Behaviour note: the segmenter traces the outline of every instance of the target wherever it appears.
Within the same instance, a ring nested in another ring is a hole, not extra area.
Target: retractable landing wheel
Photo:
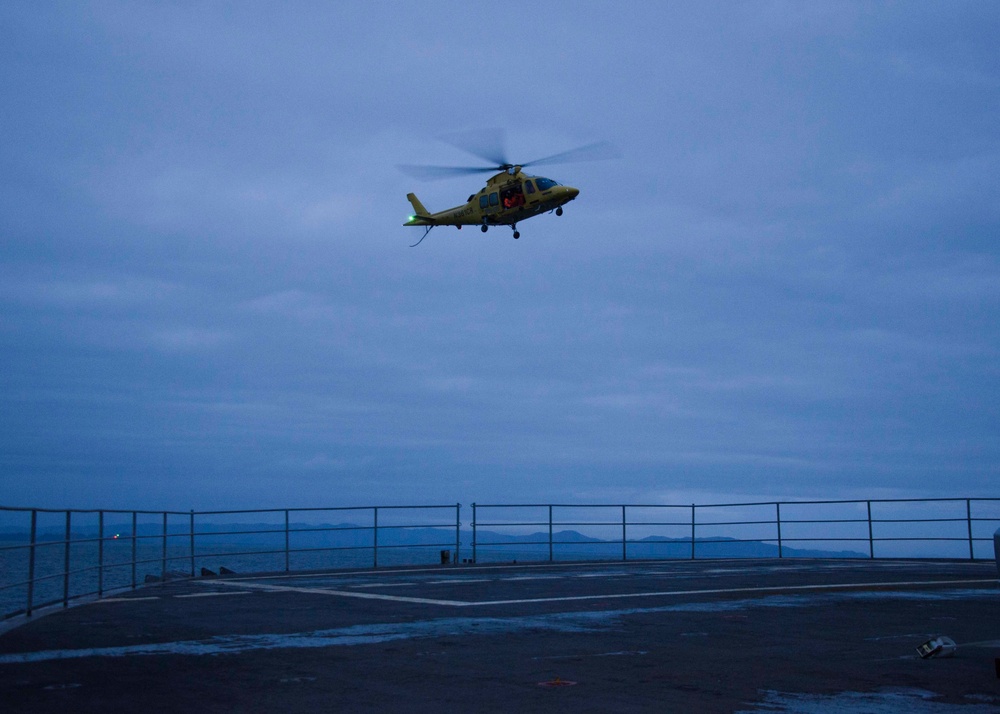
[[[562,207],[558,207],[555,212],[557,216],[559,216],[563,215],[563,211]]]
[[[486,233],[488,229],[488,226],[484,224],[481,227],[481,231],[484,233]]]
[[[520,233],[518,231],[514,231],[513,236],[516,240],[517,239],[520,237]]]
[[[516,228],[516,224],[512,224],[513,235],[514,239],[518,239],[520,237],[520,233],[518,232]]]

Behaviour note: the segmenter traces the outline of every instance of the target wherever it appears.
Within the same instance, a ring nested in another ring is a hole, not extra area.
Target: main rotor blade
[[[506,139],[505,130],[498,128],[465,131],[451,134],[440,137],[441,140],[461,150],[490,162],[492,166],[501,167],[509,165],[505,147]]]
[[[621,154],[617,148],[608,142],[597,142],[522,164],[523,167],[545,164],[566,163],[620,158]]]
[[[398,165],[399,169],[415,178],[423,180],[439,180],[459,176],[486,173],[495,173],[509,169],[513,165],[507,158],[504,146],[505,132],[501,129],[490,129],[463,132],[445,136],[440,139],[466,152],[490,162],[489,166],[467,167],[420,165]],[[609,142],[597,142],[525,163],[519,165],[525,167],[545,164],[566,163],[619,158],[621,153]]]
[[[501,170],[499,167],[456,167],[440,166],[418,165],[398,165],[397,168],[415,178],[423,180],[439,180],[459,176],[481,173],[495,173]]]

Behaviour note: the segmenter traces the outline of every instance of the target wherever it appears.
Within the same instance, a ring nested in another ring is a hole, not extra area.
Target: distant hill
[[[197,548],[220,549],[224,546],[243,548],[284,548],[285,531],[283,526],[271,523],[237,524],[196,522]],[[369,548],[373,545],[372,527],[348,523],[334,524],[290,523],[289,544],[292,549]],[[477,555],[480,561],[547,559],[549,551],[548,532],[514,535],[477,529]],[[454,527],[437,527],[379,527],[378,539],[379,548],[432,547],[454,550],[456,535]],[[593,538],[571,529],[553,533],[553,552],[559,559],[621,559],[621,541]],[[770,558],[779,556],[777,543],[755,540],[744,541],[722,537],[708,537],[695,539],[695,555],[699,558]],[[653,535],[627,543],[627,554],[629,559],[687,559],[691,557],[691,540]],[[867,554],[848,550],[836,551],[794,548],[783,545],[781,555],[785,557],[840,558],[868,558]],[[171,525],[166,529],[170,545],[187,546],[188,525]],[[26,543],[29,535],[27,529],[0,529],[0,540],[16,543]],[[137,535],[148,543],[162,534],[162,524],[138,524]],[[38,541],[61,541],[65,535],[62,527],[39,528],[36,537]],[[72,529],[72,541],[96,539],[98,535],[96,526]],[[461,557],[471,557],[472,530],[460,530]],[[113,540],[114,530],[106,526],[105,540]],[[130,533],[120,532],[120,538],[130,543]]]
[[[762,558],[779,557],[777,543],[753,540],[745,541],[723,537],[695,538],[695,553],[697,558]],[[575,557],[591,557],[601,559],[621,557],[621,541],[605,540],[589,537],[571,529],[553,533],[554,551],[571,554]],[[686,559],[691,557],[691,539],[649,536],[643,539],[627,542],[627,554],[630,559]],[[548,534],[540,532],[522,536],[515,536],[477,531],[479,550],[493,554],[507,552],[507,545],[516,546],[509,551],[548,554]],[[867,554],[847,550],[835,551],[793,548],[783,544],[780,553],[784,557],[843,558],[868,558]],[[490,546],[504,544],[503,548]]]

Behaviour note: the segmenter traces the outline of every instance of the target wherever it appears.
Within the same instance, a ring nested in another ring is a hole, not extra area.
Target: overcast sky
[[[1000,495],[1000,15],[997,3],[949,2],[442,2],[192,3],[4,2],[0,7],[0,499],[2,505],[215,508],[477,502],[678,503],[775,499]],[[478,160],[439,140],[443,135],[502,127],[511,159],[522,162],[600,140],[617,146],[619,160],[540,167],[536,172],[581,190],[562,216],[543,215],[509,230],[436,229],[415,249],[421,229],[403,227],[413,190],[432,212],[456,205],[482,186],[482,175],[427,183],[400,172],[398,164],[471,164]]]

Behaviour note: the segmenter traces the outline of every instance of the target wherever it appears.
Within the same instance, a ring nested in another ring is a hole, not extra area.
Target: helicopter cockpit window
[[[544,191],[559,185],[556,181],[546,178],[536,178],[536,182],[537,186],[540,191]]]
[[[480,208],[487,208],[489,201],[489,197],[486,195],[481,195],[479,198],[479,202]]]
[[[494,192],[489,194],[489,205],[494,206],[499,205],[498,193]]]
[[[532,194],[536,191],[534,185],[531,180],[526,180],[524,186],[527,194]]]

